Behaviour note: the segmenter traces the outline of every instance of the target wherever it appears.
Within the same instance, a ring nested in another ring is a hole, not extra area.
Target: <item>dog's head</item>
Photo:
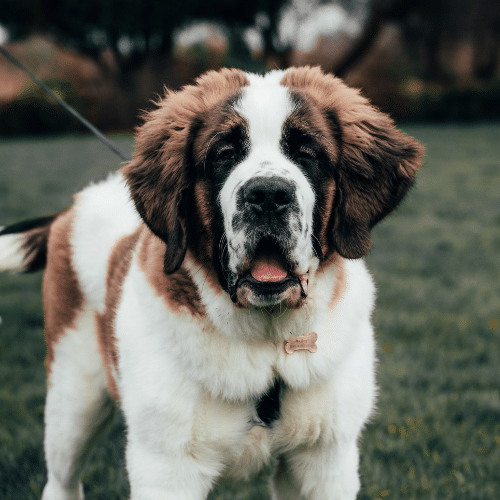
[[[371,228],[397,206],[413,182],[424,149],[415,141],[397,130],[390,118],[373,107],[355,90],[348,88],[342,81],[315,68],[305,67],[273,72],[265,76],[250,75],[238,70],[211,71],[177,93],[168,93],[146,117],[137,137],[138,149],[133,161],[123,169],[137,209],[148,227],[166,243],[164,273],[173,273],[179,268],[188,248],[208,272],[216,272],[219,285],[239,307],[285,304],[291,308],[301,307],[307,299],[308,272],[337,254],[348,259],[361,258],[371,249]]]

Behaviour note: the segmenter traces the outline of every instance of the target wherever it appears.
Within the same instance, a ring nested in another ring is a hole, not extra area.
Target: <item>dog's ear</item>
[[[187,249],[188,229],[187,213],[189,208],[186,198],[194,181],[192,148],[203,122],[202,117],[207,115],[221,100],[237,92],[249,83],[245,73],[236,69],[223,69],[219,71],[209,71],[197,79],[194,85],[188,85],[178,92],[166,91],[165,97],[159,100],[155,108],[144,115],[144,123],[138,130],[136,139],[137,150],[132,161],[122,169],[138,212],[151,231],[165,242],[167,246],[164,261],[164,271],[168,274],[175,272],[181,266]]]
[[[325,73],[317,66],[287,69],[282,80],[282,85],[304,92],[315,101],[324,114],[330,144],[335,151],[332,155],[331,172],[335,180],[335,198],[328,226],[328,247],[337,251],[341,256],[351,259],[359,258],[367,254],[372,245],[370,231],[374,225],[394,209],[400,202],[414,181],[416,171],[420,166],[424,148],[415,140],[396,129],[391,118],[374,107],[356,90],[348,87],[341,79]]]
[[[166,251],[164,259],[164,272],[169,274],[178,270],[185,256],[187,243],[187,229],[184,197],[189,186],[189,178],[185,162],[185,154],[189,134],[190,122],[179,118],[176,124],[172,119],[172,98],[167,95],[164,100],[158,103],[158,107],[144,116],[144,123],[138,130],[136,139],[137,150],[132,161],[122,169],[130,190],[132,198],[141,217],[152,232],[166,243]]]
[[[417,141],[396,129],[392,120],[385,114],[370,105],[367,100],[358,95],[351,103],[353,107],[348,111],[337,112],[338,121],[334,128],[340,128],[341,146],[341,157],[338,165],[336,190],[338,198],[334,209],[333,243],[339,254],[350,259],[360,258],[368,253],[372,244],[370,232],[374,225],[397,207],[414,181],[416,172],[421,164],[423,148]]]

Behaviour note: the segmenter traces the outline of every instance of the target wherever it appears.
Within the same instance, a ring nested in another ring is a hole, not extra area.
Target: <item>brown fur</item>
[[[119,398],[118,388],[112,373],[112,368],[118,369],[118,352],[116,344],[115,325],[116,310],[121,299],[123,283],[129,271],[132,259],[132,253],[136,246],[140,233],[138,229],[135,233],[122,237],[115,245],[110,255],[108,262],[106,281],[106,287],[105,308],[103,313],[96,313],[95,317],[97,330],[99,347],[106,373],[109,388],[112,395],[117,399]]]
[[[327,256],[331,255],[331,251],[329,248],[331,238],[330,234],[331,230],[331,220],[333,219],[332,215],[334,211],[334,203],[336,192],[336,182],[332,179],[325,179],[321,187],[321,192],[317,194],[319,199],[317,205],[317,217],[316,222],[318,227],[317,230],[317,240],[321,248],[321,253],[323,256]]]
[[[173,273],[166,275],[163,271],[163,255],[165,252],[165,243],[150,232],[151,231],[143,230],[139,243],[139,252],[138,256],[140,269],[142,270],[157,296],[162,298],[165,302],[169,309],[180,314],[186,313],[196,317],[204,317],[206,313],[203,305],[196,285],[193,281],[189,272],[184,267]]]
[[[204,164],[207,148],[216,135],[237,125],[245,126],[240,116],[224,103],[235,98],[249,82],[243,71],[226,69],[219,72],[210,72],[198,79],[195,85],[186,87],[180,92],[169,92],[145,118],[145,124],[138,130],[137,142],[138,150],[132,162],[123,169],[138,211],[158,240],[149,235],[141,244],[142,266],[154,288],[172,307],[190,310],[197,314],[205,314],[189,275],[182,267],[188,246],[193,260],[199,264],[214,290],[220,291],[213,268],[214,251],[218,250],[214,237],[215,210],[210,188],[201,172],[193,168]],[[288,87],[297,105],[284,125],[284,130],[294,130],[305,137],[313,137],[313,143],[328,156],[328,167],[319,173],[316,209],[314,216],[314,235],[319,245],[322,262],[326,263],[337,255],[347,258],[363,257],[371,247],[370,229],[397,206],[414,180],[415,172],[420,165],[423,148],[411,138],[396,130],[391,119],[376,109],[356,90],[348,88],[340,79],[323,73],[319,68],[290,68],[282,78],[281,84]],[[298,293],[289,295],[288,307],[299,307],[304,303]],[[170,290],[174,283],[164,275],[169,275],[185,291],[179,299]],[[244,291],[240,289],[242,304],[246,303]]]
[[[54,348],[67,329],[75,327],[76,320],[84,305],[84,296],[75,270],[72,264],[72,247],[70,243],[72,230],[72,225],[75,214],[74,210],[68,210],[57,218],[51,225],[47,251],[48,257],[43,282],[43,289],[45,320],[45,335],[47,346],[46,368],[50,377],[51,367],[54,360]]]
[[[200,165],[204,164],[206,158],[207,148],[216,136],[216,134],[223,134],[232,130],[239,126],[245,129],[247,125],[246,121],[231,107],[225,106],[228,100],[233,100],[239,96],[241,92],[241,87],[236,89],[231,93],[221,96],[221,101],[217,105],[203,113],[203,125],[193,143],[193,156],[196,163]]]
[[[190,249],[196,259],[201,263],[206,273],[214,272],[212,263],[214,244],[213,223],[215,218],[214,207],[209,197],[209,188],[205,181],[198,181],[195,186],[191,209],[192,213],[191,224],[191,233],[190,244]]]
[[[286,72],[281,83],[296,92],[305,94],[323,110],[324,115],[331,124],[330,140],[340,133],[341,157],[335,174],[337,195],[332,231],[329,236],[329,252],[337,251],[346,258],[358,258],[367,254],[371,247],[370,229],[397,206],[414,180],[415,174],[421,163],[423,148],[419,143],[396,129],[392,120],[372,106],[357,90],[349,88],[338,78],[324,73],[318,68],[291,68]],[[337,165],[334,158],[331,165]]]
[[[347,287],[347,278],[345,269],[344,264],[344,259],[337,254],[336,254],[333,259],[332,265],[336,266],[336,280],[335,285],[329,304],[329,309],[334,309],[339,300],[341,299]]]
[[[185,210],[182,206],[185,191],[192,185],[193,173],[186,170],[186,149],[191,139],[191,129],[195,121],[218,105],[224,98],[234,94],[249,83],[244,71],[224,69],[218,72],[211,71],[196,80],[197,85],[187,86],[180,92],[167,92],[165,98],[158,103],[158,107],[146,115],[144,125],[138,130],[137,141],[138,150],[132,162],[123,168],[123,172],[129,185],[133,199],[141,216],[150,229],[167,244],[165,251],[164,268],[167,273],[172,273],[180,267],[187,247],[187,230],[185,216]]]

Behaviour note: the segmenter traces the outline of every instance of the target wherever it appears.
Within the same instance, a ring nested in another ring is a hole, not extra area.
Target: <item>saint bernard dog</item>
[[[55,215],[2,228],[0,235],[0,270],[45,271],[43,285],[48,382],[45,416],[45,449],[48,477],[42,500],[82,500],[81,474],[92,444],[107,423],[118,400],[127,426],[126,462],[132,500],[205,500],[214,484],[225,478],[247,479],[269,462],[274,465],[269,494],[276,500],[354,500],[359,489],[357,440],[374,407],[376,393],[374,336],[371,318],[376,290],[362,258],[371,249],[370,229],[398,205],[413,182],[424,150],[421,145],[395,128],[392,120],[338,78],[307,66],[257,75],[234,69],[209,72],[178,92],[167,92],[138,128],[135,158],[106,180],[80,191],[72,208]]]

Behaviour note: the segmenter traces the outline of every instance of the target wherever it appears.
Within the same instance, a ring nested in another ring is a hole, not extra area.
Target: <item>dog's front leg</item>
[[[342,446],[341,454],[335,447],[320,447],[297,450],[283,454],[280,458],[272,484],[273,500],[355,500],[360,487],[358,472],[359,456],[356,441]]]
[[[365,325],[363,342],[358,342],[355,348],[346,354],[332,379],[301,390],[286,389],[283,393],[280,418],[273,427],[273,448],[281,452],[279,463],[272,485],[274,500],[355,500],[360,487],[358,472],[359,456],[357,444],[358,438],[373,409],[375,399],[374,354],[373,336],[369,325]]]
[[[132,500],[205,500],[215,480],[223,467],[221,452],[205,435],[198,422],[203,419],[205,406],[200,403],[200,391],[194,384],[170,378],[170,384],[163,384],[163,391],[158,387],[150,391],[151,386],[137,386],[133,389],[129,389],[123,401],[123,407],[127,428],[127,439],[126,460]]]
[[[220,452],[198,435],[199,430],[195,423],[199,418],[189,398],[185,396],[176,402],[172,401],[167,405],[149,404],[145,403],[135,406],[135,411],[125,415],[128,427],[126,457],[132,500],[205,500],[214,482],[223,467]]]
[[[130,364],[123,378],[122,406],[127,428],[126,464],[128,473],[132,500],[205,500],[215,479],[219,474],[222,467],[220,454],[199,437],[196,423],[199,419],[201,391],[194,383],[187,381],[176,375],[176,366],[172,360],[163,363],[164,369],[158,373],[158,365]],[[133,382],[140,379],[141,383]]]
[[[147,444],[142,436],[129,434],[129,439],[127,447],[127,462],[132,500],[205,500],[209,494],[214,478],[218,473],[217,466],[211,467],[204,466],[203,462],[184,450],[179,450],[178,454],[167,454]]]

